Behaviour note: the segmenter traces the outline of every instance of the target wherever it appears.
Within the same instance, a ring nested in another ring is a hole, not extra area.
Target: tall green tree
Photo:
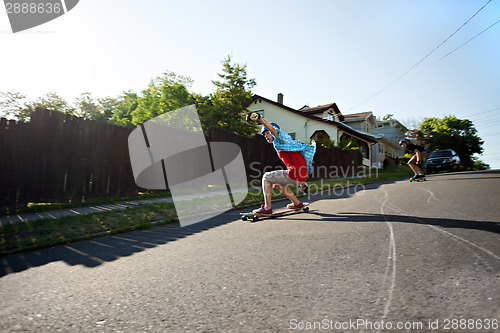
[[[420,126],[420,134],[422,138],[431,150],[448,149],[452,149],[456,151],[460,158],[462,163],[462,167],[467,170],[473,170],[475,161],[474,154],[481,154],[483,150],[482,146],[483,142],[477,134],[477,131],[470,120],[461,120],[454,116],[450,115],[441,119],[435,118],[427,118]]]
[[[194,99],[187,89],[192,84],[192,80],[183,76],[179,76],[172,72],[167,72],[151,81],[148,88],[142,91],[142,96],[137,100],[138,106],[132,113],[132,117],[131,121],[135,126],[166,112],[174,110],[195,103]]]
[[[119,103],[119,99],[117,98],[111,97],[107,96],[109,97],[99,98],[97,100],[101,108],[100,116],[102,121],[110,122],[111,117],[113,116],[116,108]]]
[[[245,117],[248,111],[248,107],[251,103],[252,99],[252,94],[251,90],[256,84],[255,79],[247,79],[246,65],[236,64],[232,63],[230,56],[222,61],[222,69],[223,73],[219,74],[220,80],[211,82],[218,88],[208,99],[204,98],[197,99],[197,105],[199,109],[202,124],[206,128],[212,126],[222,128],[229,131],[249,136],[255,134],[258,126],[253,123],[246,122]]]
[[[109,123],[120,126],[132,128],[136,126],[132,122],[132,114],[138,106],[138,100],[139,98],[137,94],[130,90],[124,93],[117,101],[117,105],[113,108],[113,114],[110,119]]]

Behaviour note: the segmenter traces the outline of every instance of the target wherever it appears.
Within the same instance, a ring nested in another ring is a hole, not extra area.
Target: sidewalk
[[[0,216],[0,225],[2,226],[21,222],[32,221],[49,218],[50,219],[55,219],[67,216],[72,216],[111,211],[116,210],[122,210],[142,205],[158,203],[166,203],[173,202],[172,197],[165,197],[161,198],[157,198],[119,202],[112,204],[107,204],[83,207],[79,207],[60,209],[34,213],[22,213],[14,215]],[[176,200],[192,200],[200,196],[197,194],[184,194],[176,197]],[[227,196],[227,192],[216,192],[209,192],[207,196],[214,196],[224,194]]]
[[[121,210],[145,204],[162,203],[172,202],[173,201],[171,197],[161,198],[139,200],[119,202],[112,204],[108,204],[84,207],[80,207],[63,209],[52,210],[43,212],[33,213],[22,213],[14,215],[0,216],[0,225],[4,226],[10,224],[27,221],[34,221],[47,218],[55,219],[67,216],[72,216],[116,210]]]

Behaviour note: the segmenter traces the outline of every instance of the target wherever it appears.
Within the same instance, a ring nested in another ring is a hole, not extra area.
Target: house
[[[283,104],[283,94],[278,94],[277,102],[258,95],[254,95],[250,106],[248,107],[249,111],[258,112],[269,121],[273,121],[277,123],[295,139],[304,142],[310,142],[313,140],[320,142],[347,140],[356,141],[363,156],[363,165],[368,166],[372,165],[371,157],[372,153],[372,146],[377,143],[377,139],[371,133],[364,133],[342,123],[343,116],[335,103],[320,106],[312,108],[306,107],[297,110],[289,107]]]
[[[344,115],[344,119],[342,122],[347,125],[358,130],[370,133],[373,133],[373,129],[377,126],[377,122],[372,112],[363,112],[359,113]]]
[[[391,119],[383,121],[378,121],[377,125],[374,129],[374,133],[382,135],[389,140],[395,143],[399,143],[400,140],[405,138],[405,136],[408,131],[408,129],[398,121],[394,119]],[[394,157],[401,157],[405,154],[403,149],[398,145],[398,149],[389,152],[390,156]]]
[[[382,168],[386,159],[388,160],[390,164],[394,164],[398,153],[401,149],[397,141],[392,141],[384,136],[384,134],[375,132],[379,124],[374,116],[372,112],[365,112],[352,114],[342,115],[336,104],[333,103],[310,108],[306,106],[298,110],[309,115],[313,115],[320,118],[340,122],[346,126],[356,131],[360,135],[371,138],[372,140],[371,152],[369,156],[370,161],[368,165],[375,168]],[[359,145],[363,149],[363,145]]]
[[[383,168],[385,160],[389,165],[395,165],[397,162],[397,153],[403,149],[398,144],[379,134],[375,134],[378,138],[378,142],[373,151],[375,153],[372,157],[372,167],[379,168],[377,169]]]
[[[377,142],[372,149],[371,162],[371,166],[375,168],[382,168],[386,159],[388,164],[395,164],[398,153],[402,150],[398,143],[400,140],[393,140],[394,136],[394,132],[378,131],[379,129],[388,128],[385,122],[378,122],[372,112],[360,112],[362,113],[348,114],[343,116],[344,118],[343,123],[367,135],[373,135]],[[404,128],[397,120],[393,120],[393,122],[399,124]],[[404,133],[402,135],[404,138]]]

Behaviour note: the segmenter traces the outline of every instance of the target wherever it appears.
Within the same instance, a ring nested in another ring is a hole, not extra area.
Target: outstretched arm
[[[262,118],[261,117],[258,121],[263,125],[273,134],[279,133],[278,132],[266,119]]]

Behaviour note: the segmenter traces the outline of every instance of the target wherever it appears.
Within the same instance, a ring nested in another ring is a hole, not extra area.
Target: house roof
[[[334,113],[338,115],[339,116],[339,120],[342,121],[344,120],[344,117],[340,111],[336,103],[329,103],[331,104],[327,104],[314,107],[311,107],[305,106],[298,110],[300,111],[309,114],[315,114],[322,113],[330,109],[333,109]]]
[[[377,124],[381,125],[384,124],[395,124],[400,127],[401,127],[402,131],[408,132],[406,131],[408,131],[407,127],[402,124],[397,120],[393,119],[388,119],[390,120],[381,121],[377,121]]]
[[[371,142],[377,142],[377,139],[370,133],[361,132],[353,128],[342,123],[331,120],[323,119],[303,111],[308,109],[306,109],[299,111],[279,103],[258,95],[253,95],[252,102],[259,99],[266,102],[279,107],[283,109],[301,116],[305,118],[313,120],[327,124],[335,126],[347,133],[358,137],[364,140]],[[331,104],[327,104],[331,106],[335,104],[335,107],[338,111],[340,113],[335,103]]]
[[[344,122],[359,121],[368,119],[371,116],[373,116],[371,111],[367,112],[364,112],[351,114],[345,115],[344,116]]]

